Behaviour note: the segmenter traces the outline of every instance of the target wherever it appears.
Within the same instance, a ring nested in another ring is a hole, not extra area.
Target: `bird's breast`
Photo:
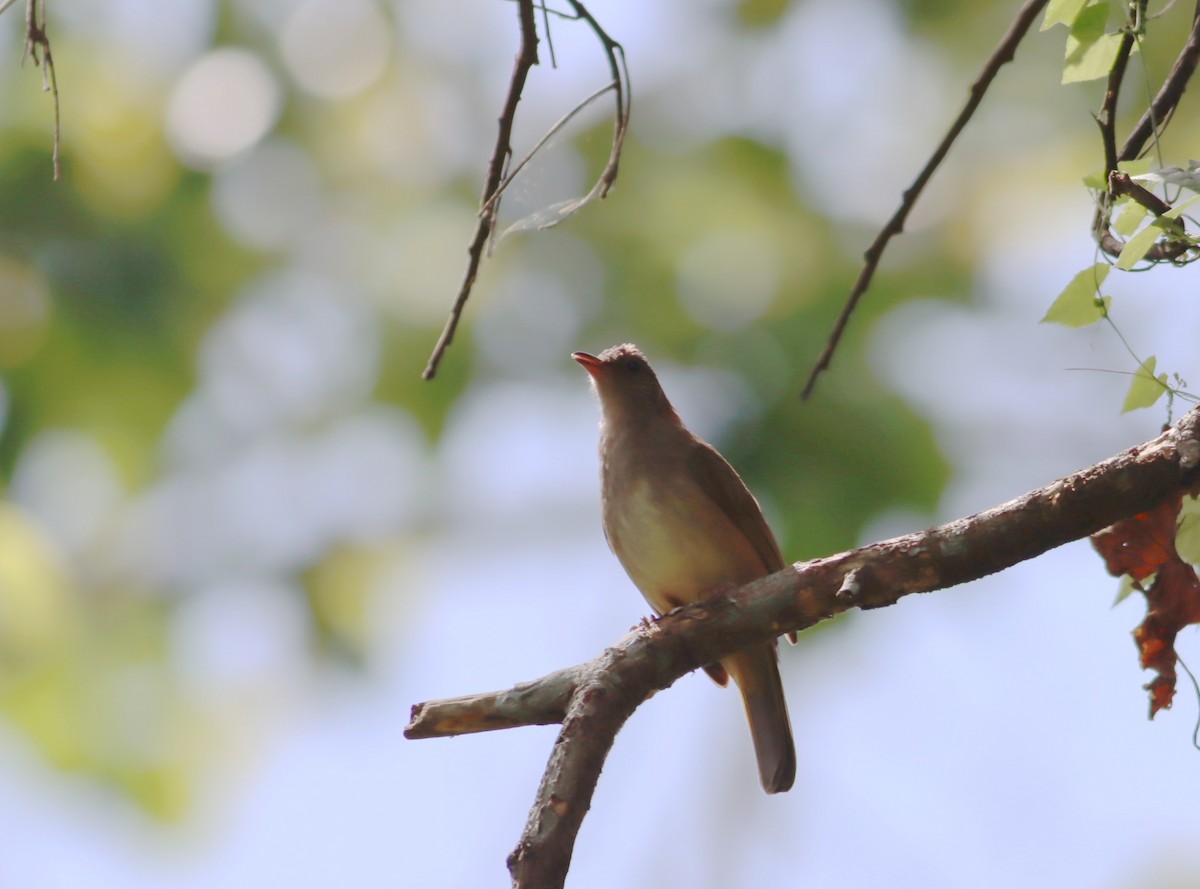
[[[657,472],[639,472],[636,466],[605,465],[603,485],[604,528],[609,544],[636,586],[659,614],[767,573],[752,545],[722,510],[687,476],[685,467],[659,467]]]

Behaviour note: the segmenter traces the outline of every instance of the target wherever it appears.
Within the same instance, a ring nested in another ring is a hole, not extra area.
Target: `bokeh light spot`
[[[176,86],[167,107],[167,131],[170,142],[182,161],[196,168],[207,169],[249,149],[268,133],[279,117],[282,101],[280,87],[271,71],[259,57],[245,50],[225,47],[205,55],[186,71]]]
[[[213,201],[215,212],[228,232],[242,243],[263,250],[282,250],[304,233],[317,217],[321,202],[320,173],[308,153],[298,145],[285,141],[269,141],[214,175]]]
[[[698,322],[716,330],[731,331],[739,330],[758,318],[768,309],[778,289],[780,278],[779,262],[769,243],[745,230],[727,229],[706,233],[689,248],[680,261],[678,273],[679,296],[684,308]]]
[[[0,367],[13,368],[23,364],[35,354],[45,340],[51,315],[51,305],[45,283],[35,271],[10,259],[0,257]]]
[[[304,90],[321,98],[342,99],[355,95],[376,81],[384,70],[390,50],[390,26],[377,5],[369,0],[305,0],[294,11],[284,27],[280,38],[282,55],[290,73]]]

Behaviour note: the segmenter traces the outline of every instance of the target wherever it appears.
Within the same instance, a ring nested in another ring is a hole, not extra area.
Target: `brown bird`
[[[660,617],[675,608],[730,589],[784,568],[783,557],[755,499],[731,465],[712,447],[692,434],[681,422],[644,355],[631,343],[610,348],[596,356],[580,351],[571,355],[590,374],[602,407],[600,447],[604,533],[609,544],[635,585]],[[732,676],[742,693],[763,787],[769,794],[786,791],[793,785],[796,763],[794,746],[778,665],[775,641],[742,650],[704,669],[722,686]]]

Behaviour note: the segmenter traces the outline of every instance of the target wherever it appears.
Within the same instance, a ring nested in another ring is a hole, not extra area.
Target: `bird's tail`
[[[780,674],[775,642],[739,652],[721,662],[738,685],[741,691],[749,724],[762,785],[767,794],[788,791],[794,783],[796,767],[795,748]]]

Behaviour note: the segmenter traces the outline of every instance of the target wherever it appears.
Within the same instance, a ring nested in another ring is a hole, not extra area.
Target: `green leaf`
[[[1110,298],[1097,296],[1101,284],[1107,276],[1110,267],[1105,263],[1097,263],[1078,273],[1059,295],[1041,320],[1041,323],[1056,323],[1075,328],[1085,326],[1103,318],[1110,302]]]
[[[1118,162],[1118,169],[1133,176],[1150,172],[1153,161],[1153,157],[1145,157],[1131,160]]]
[[[1135,589],[1133,579],[1127,574],[1123,574],[1119,580],[1118,591],[1113,603],[1114,607],[1130,595]]]
[[[1063,84],[1083,82],[1106,77],[1112,69],[1123,37],[1121,34],[1103,34],[1088,42],[1074,42],[1074,31],[1067,41],[1067,60],[1064,66],[1062,80]]]
[[[1137,409],[1151,406],[1168,391],[1166,372],[1155,376],[1156,360],[1155,356],[1149,356],[1135,373],[1122,407],[1122,413]]]
[[[1200,563],[1200,504],[1195,497],[1184,497],[1180,513],[1181,516],[1176,536],[1176,547],[1182,559],[1192,564]]]
[[[1109,2],[1091,2],[1078,11],[1070,23],[1070,32],[1066,41],[1065,60],[1062,78],[1063,84],[1092,80],[1106,76],[1111,70],[1123,38],[1121,33],[1107,33],[1107,23],[1109,16]]]
[[[1163,231],[1156,219],[1127,241],[1116,263],[1117,268],[1123,270],[1130,270],[1141,260],[1163,232]]]
[[[1148,211],[1144,206],[1128,199],[1120,214],[1114,223],[1113,228],[1118,234],[1125,238],[1129,238],[1138,228],[1147,215]]]
[[[735,10],[738,20],[743,26],[751,28],[766,28],[776,25],[790,8],[790,0],[742,0],[736,5]]]
[[[1177,219],[1191,206],[1200,200],[1200,193],[1193,196],[1186,201],[1177,205],[1163,215],[1169,219]]]
[[[1052,0],[1048,3],[1045,13],[1044,18],[1039,30],[1044,31],[1057,24],[1061,23],[1070,27],[1088,0]]]

